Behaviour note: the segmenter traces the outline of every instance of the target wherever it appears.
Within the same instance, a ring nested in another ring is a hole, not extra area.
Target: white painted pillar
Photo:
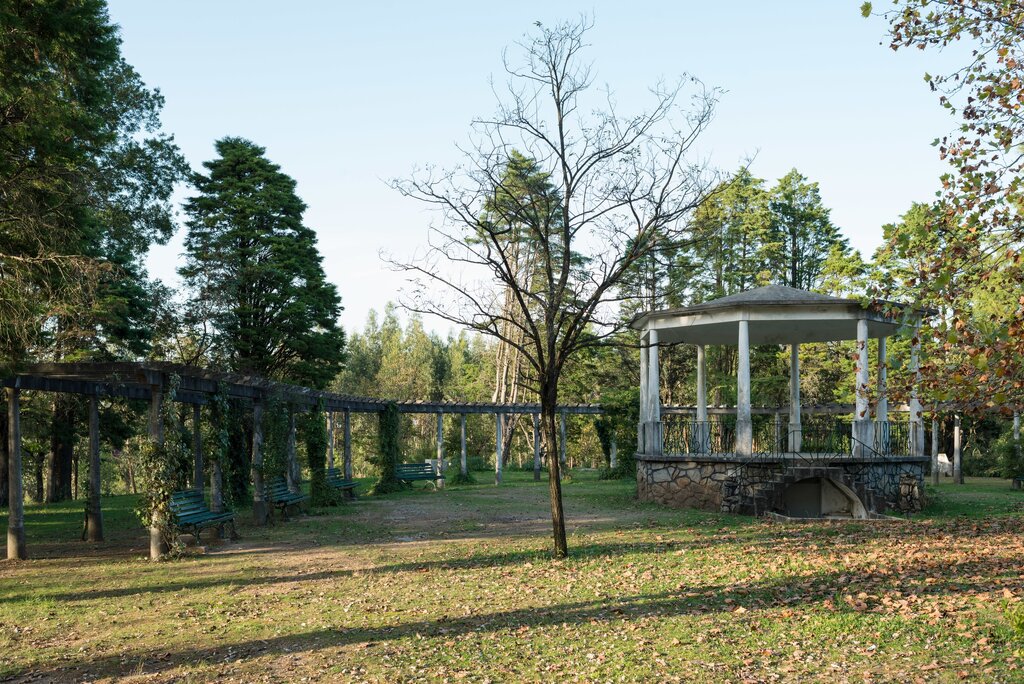
[[[932,424],[931,457],[932,469],[932,480],[933,484],[939,484],[940,479],[939,462],[938,458],[939,448],[939,423],[936,416],[933,413]]]
[[[496,434],[495,457],[495,484],[500,485],[502,481],[502,459],[503,451],[502,438],[503,434],[501,415],[500,413],[495,413]]]
[[[743,319],[738,322],[738,357],[737,380],[737,412],[735,446],[736,454],[740,456],[751,456],[753,448],[753,438],[751,414],[749,324],[747,320]]]
[[[923,456],[924,450],[923,409],[919,397],[919,385],[921,380],[920,363],[920,325],[915,328],[911,346],[910,368],[913,378],[908,404],[909,412],[909,422],[910,456]]]
[[[193,488],[201,492],[204,490],[204,461],[202,445],[201,422],[201,405],[197,403],[193,405],[193,415],[192,419],[193,435]]]
[[[697,345],[697,387],[696,426],[695,435],[697,439],[696,453],[707,454],[710,450],[710,428],[708,421],[706,375],[706,349],[704,345]]]
[[[617,467],[617,440],[614,430],[611,435],[610,452],[610,469],[614,471]]]
[[[1016,457],[1019,463],[1021,456],[1022,445],[1021,447],[1021,419],[1019,411],[1014,411],[1013,416],[1013,431],[1012,433]]]
[[[9,481],[7,545],[7,559],[12,560],[26,560],[27,556],[24,522],[24,509],[21,426],[20,421],[20,389],[12,388],[7,391],[8,405],[8,465]]]
[[[262,449],[263,439],[262,417],[263,413],[263,405],[257,399],[253,404],[253,428],[251,452],[251,479],[253,486],[253,507],[254,523],[258,526],[266,525],[269,518],[269,510],[265,495],[265,490],[263,476],[263,453]]]
[[[638,433],[638,444],[637,449],[639,453],[649,453],[648,446],[646,440],[647,426],[649,411],[649,402],[648,383],[649,373],[648,369],[649,355],[649,350],[643,335],[640,336],[640,399]]]
[[[334,470],[335,466],[335,445],[334,422],[334,414],[332,411],[328,411],[326,416],[328,441],[328,470]]]
[[[800,377],[799,350],[799,344],[791,344],[790,349],[790,410],[788,430],[788,439],[782,441],[788,445],[788,450],[796,453],[800,452],[802,445],[802,429],[801,406]]]
[[[164,442],[164,431],[162,407],[162,387],[158,385],[150,385],[151,394],[148,421],[149,439],[158,446],[162,446]],[[164,536],[163,531],[167,524],[161,514],[157,513],[152,516],[150,523],[150,559],[156,561],[169,552],[170,548],[168,541]]]
[[[648,453],[663,454],[663,445],[660,414],[660,375],[658,330],[651,329],[649,333],[648,381],[647,386],[649,399],[648,430]]]
[[[445,482],[443,478],[444,470],[443,428],[443,412],[438,412],[436,416],[437,427],[436,450],[436,466],[435,473],[437,477],[435,484],[437,488],[443,488]]]
[[[533,424],[533,455],[534,459],[533,468],[535,481],[539,481],[541,472],[541,448],[540,429],[539,425],[540,417],[538,413],[532,414]]]
[[[871,429],[871,420],[868,394],[870,377],[869,368],[868,321],[864,318],[857,320],[855,398],[855,410],[853,428],[853,436],[855,440],[853,447],[853,456],[864,457],[872,454],[873,435]]]
[[[878,338],[877,355],[877,390],[878,396],[875,415],[875,422],[876,440],[881,454],[890,454],[890,448],[889,438],[890,434],[888,415],[887,376],[887,338],[883,336]]]
[[[563,409],[560,413],[560,429],[559,452],[559,456],[560,464],[564,466],[566,463],[566,414]]]
[[[351,411],[346,409],[343,413],[343,472],[345,480],[353,480],[353,475],[351,441]],[[353,494],[352,489],[348,493]]]
[[[301,475],[298,464],[296,451],[297,447],[296,440],[296,423],[294,407],[289,404],[288,409],[288,432],[286,446],[286,480],[288,489],[290,493],[297,494],[300,492],[300,487]]]
[[[101,470],[98,397],[93,395],[89,397],[89,481],[88,502],[86,513],[86,534],[88,541],[93,542],[103,541],[103,530],[101,500]],[[203,491],[202,472],[200,467],[197,489]]]
[[[961,418],[958,413],[954,418],[954,442],[953,465],[953,480],[955,484],[964,484],[962,469],[962,445],[961,422]]]
[[[467,477],[468,475],[467,450],[466,429],[466,415],[460,412],[460,472],[463,477]]]

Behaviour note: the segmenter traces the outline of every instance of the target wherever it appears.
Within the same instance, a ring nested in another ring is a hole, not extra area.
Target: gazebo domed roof
[[[861,300],[841,298],[780,285],[767,285],[687,307],[648,312],[638,315],[630,325],[637,330],[657,330],[659,343],[720,344],[737,344],[737,324],[742,319],[749,322],[750,344],[793,344],[856,339],[857,320],[867,319],[869,337],[876,338],[890,336],[903,325],[902,316],[896,317],[883,309],[882,302],[872,302],[866,305]]]

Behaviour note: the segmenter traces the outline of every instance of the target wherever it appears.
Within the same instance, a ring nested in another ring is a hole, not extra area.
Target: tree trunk
[[[49,474],[46,499],[48,503],[55,503],[71,498],[72,490],[73,447],[74,437],[74,406],[71,398],[58,395],[55,400],[51,428],[51,448],[49,456]]]
[[[8,428],[8,420],[0,420],[0,508],[7,508],[9,497],[9,461]],[[7,398],[5,390],[0,389],[0,406],[6,407],[7,403]]]
[[[558,440],[557,380],[546,382],[541,392],[542,432],[549,473],[549,491],[553,530],[554,555],[558,558],[565,558],[568,554],[561,488]]]

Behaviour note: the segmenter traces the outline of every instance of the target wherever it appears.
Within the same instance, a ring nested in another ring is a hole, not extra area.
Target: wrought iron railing
[[[696,421],[677,416],[664,416],[663,421],[663,452],[667,454],[703,454],[731,452],[734,448],[735,432],[733,427],[722,421]]]
[[[827,417],[811,416],[799,429],[790,429],[789,423],[767,418],[755,419],[752,426],[752,457],[795,458],[818,461],[853,456],[868,458],[909,453],[909,429],[907,423],[892,421],[874,422],[872,438],[863,442],[854,437],[852,421]],[[727,454],[736,452],[734,420],[696,421],[683,416],[663,416],[663,454]]]

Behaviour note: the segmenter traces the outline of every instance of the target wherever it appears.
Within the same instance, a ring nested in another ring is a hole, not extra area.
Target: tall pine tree
[[[326,280],[314,232],[302,222],[305,205],[296,194],[296,183],[265,156],[265,149],[245,139],[229,137],[216,142],[217,159],[204,163],[207,174],[196,174],[193,181],[199,193],[185,202],[187,216],[186,263],[179,271],[197,299],[202,301],[214,330],[217,349],[233,370],[323,388],[338,373],[344,357],[345,337],[337,321],[342,306],[335,286]]]

